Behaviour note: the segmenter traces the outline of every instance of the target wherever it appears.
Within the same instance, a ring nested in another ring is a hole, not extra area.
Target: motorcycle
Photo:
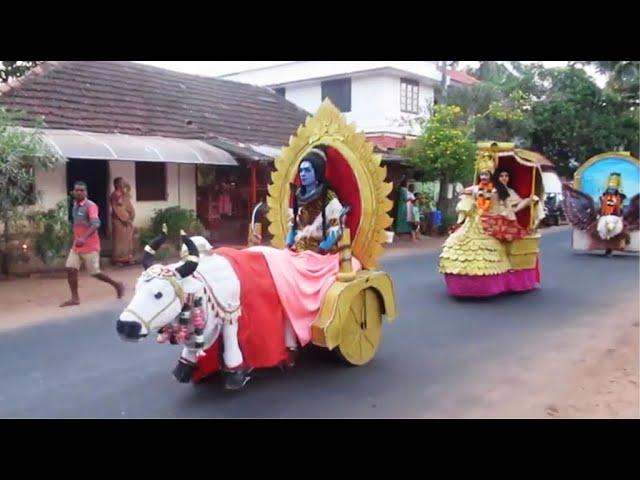
[[[558,226],[564,218],[564,212],[560,201],[555,194],[548,194],[544,201],[544,208],[545,216],[542,222],[545,226]]]

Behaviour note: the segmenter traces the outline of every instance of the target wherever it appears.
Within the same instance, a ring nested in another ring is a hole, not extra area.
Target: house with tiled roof
[[[267,88],[226,80],[179,73],[131,62],[68,61],[64,62],[46,62],[19,79],[0,85],[0,106],[12,111],[24,111],[21,127],[30,128],[36,118],[44,123],[45,139],[69,161],[49,172],[36,171],[36,189],[42,192],[41,207],[49,208],[65,197],[74,181],[83,179],[88,185],[90,197],[100,206],[104,234],[108,235],[109,220],[107,198],[114,178],[122,177],[130,183],[137,213],[136,226],[147,225],[155,209],[177,205],[197,210],[202,221],[217,233],[245,231],[250,210],[265,193],[273,158],[309,113]]]
[[[348,120],[355,122],[382,154],[387,163],[389,179],[397,185],[401,178],[410,175],[409,161],[398,152],[406,143],[420,133],[420,127],[411,121],[420,115],[427,114],[441,88],[443,77],[438,61],[294,61],[225,75],[221,78],[267,87],[306,110],[314,112],[327,96],[345,115]],[[448,85],[470,85],[478,81],[464,72],[448,70]]]
[[[460,87],[471,86],[481,82],[479,80],[464,71],[452,70],[447,70],[447,76],[448,84],[452,86],[462,86]]]

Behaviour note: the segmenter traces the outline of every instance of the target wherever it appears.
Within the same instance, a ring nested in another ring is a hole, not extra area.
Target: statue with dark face
[[[314,148],[301,160],[298,170],[299,181],[300,185],[294,188],[294,195],[291,224],[286,243],[287,247],[296,251],[312,250],[321,253],[335,253],[340,233],[340,217],[342,210],[342,206],[336,195],[329,187],[325,179],[326,155],[322,149]]]
[[[626,197],[621,192],[621,173],[610,173],[607,183],[607,187],[600,199],[601,206],[600,211],[601,216],[613,215],[616,216],[622,216],[622,211],[623,203]]]

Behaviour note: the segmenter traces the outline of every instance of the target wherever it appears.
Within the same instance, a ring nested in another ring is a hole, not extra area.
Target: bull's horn
[[[184,231],[181,231],[182,240],[187,248],[189,253],[185,260],[183,264],[176,268],[176,272],[183,278],[187,277],[194,273],[198,266],[199,260],[199,252],[196,246],[192,240],[187,235]]]
[[[144,269],[147,269],[155,263],[155,258],[156,252],[163,244],[167,238],[167,227],[164,223],[162,227],[162,232],[149,243],[145,246],[143,255],[142,264]]]

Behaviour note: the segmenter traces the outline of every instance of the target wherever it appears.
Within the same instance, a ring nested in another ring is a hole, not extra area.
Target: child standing
[[[411,227],[411,232],[413,242],[420,240],[419,234],[421,215],[421,205],[422,193],[416,192],[413,199],[407,202],[407,208],[409,220]]]

